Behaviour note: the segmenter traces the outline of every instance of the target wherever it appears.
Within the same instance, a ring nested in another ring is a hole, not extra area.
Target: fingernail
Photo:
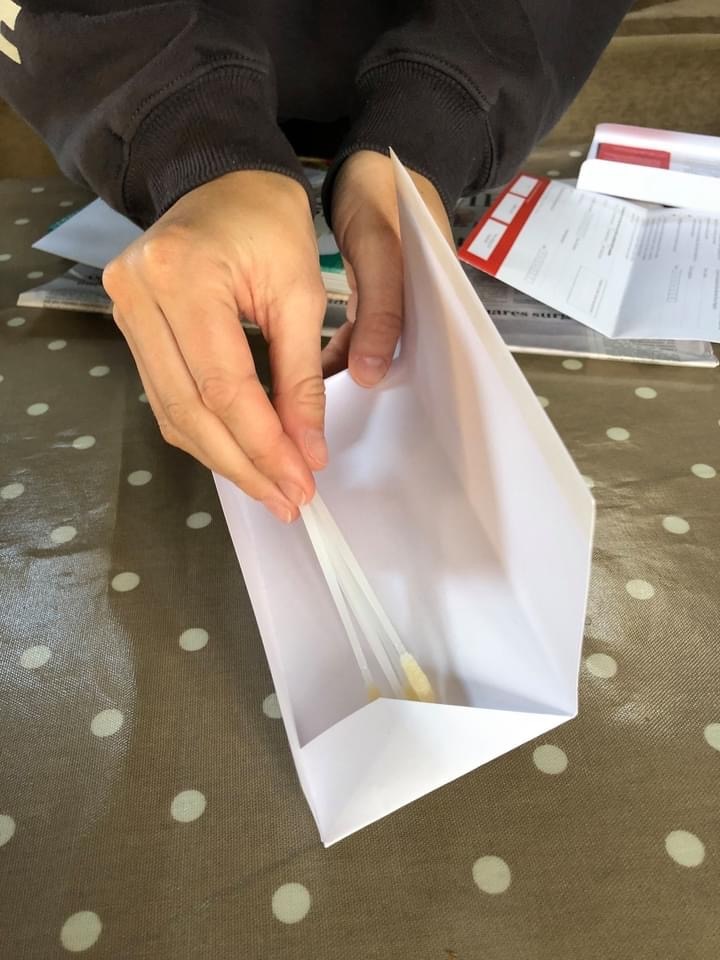
[[[290,502],[299,507],[304,505],[307,500],[305,493],[299,484],[291,480],[280,480],[277,485]]]
[[[292,521],[292,513],[289,507],[280,501],[270,498],[263,500],[264,506],[279,520],[285,524],[290,524]]]
[[[385,358],[377,356],[358,356],[354,358],[353,365],[355,369],[358,382],[365,386],[372,386],[378,383],[383,377],[388,368],[388,364]]]
[[[308,430],[305,435],[305,448],[310,458],[318,464],[322,466],[326,465],[328,460],[328,450],[326,441],[322,432],[318,430]]]

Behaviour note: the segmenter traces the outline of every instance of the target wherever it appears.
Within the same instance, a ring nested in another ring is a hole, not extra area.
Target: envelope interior
[[[429,676],[442,703],[542,714],[574,713],[589,567],[593,512],[592,499],[571,460],[403,171],[398,182],[405,265],[405,325],[401,355],[382,386],[368,392],[342,373],[328,382],[327,433],[332,463],[318,478],[319,489],[397,630]],[[292,743],[300,748],[367,704],[366,691],[327,586],[303,528],[284,528],[240,493],[219,485],[226,516],[242,564]]]

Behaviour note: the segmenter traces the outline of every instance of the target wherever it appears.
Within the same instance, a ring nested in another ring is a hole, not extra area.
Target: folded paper
[[[589,574],[594,509],[592,498],[561,441],[493,325],[402,166],[393,157],[404,251],[405,324],[401,352],[380,388],[365,390],[343,372],[327,383],[327,434],[332,462],[317,479],[321,497],[393,627],[426,673],[438,702],[418,702],[384,694],[371,702],[334,597],[303,524],[284,527],[225,479],[216,476],[217,487],[260,630],[299,779],[326,846],[569,719],[576,713],[578,672]]]
[[[469,235],[459,251],[461,259],[610,338],[699,340],[720,341],[720,213],[675,209],[650,209],[632,202],[575,189],[557,181],[522,174],[514,179]]]
[[[720,137],[617,124],[602,123],[597,126],[587,157],[581,166],[578,181],[578,189],[666,205],[720,213]]]

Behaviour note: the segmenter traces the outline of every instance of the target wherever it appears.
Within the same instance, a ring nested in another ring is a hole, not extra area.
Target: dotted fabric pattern
[[[244,957],[278,960],[572,960],[716,958],[720,955],[720,819],[720,659],[717,654],[720,519],[720,380],[717,372],[524,356],[519,362],[598,500],[598,524],[577,719],[431,794],[328,850],[322,848],[295,774],[259,636],[209,474],[189,458],[163,444],[124,343],[109,318],[12,307],[31,274],[56,275],[68,264],[30,249],[30,242],[87,194],[59,180],[0,182],[0,890],[0,955],[9,960],[38,960],[76,954],[104,960],[233,960]]]

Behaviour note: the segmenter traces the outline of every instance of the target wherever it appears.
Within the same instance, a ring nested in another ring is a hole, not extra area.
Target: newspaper
[[[501,282],[467,267],[466,272],[508,347],[516,353],[544,353],[553,355],[599,357],[640,362],[712,367],[719,363],[709,344],[704,342],[661,340],[655,341],[611,340],[551,309]],[[77,263],[60,276],[22,293],[17,306],[111,314],[112,304],[101,284],[101,270]],[[344,298],[329,295],[323,335],[331,336],[345,320]]]
[[[508,347],[516,353],[534,353],[564,356],[587,356],[647,362],[713,367],[719,362],[708,343],[697,341],[677,342],[673,340],[612,340],[479,271],[467,268],[466,272]],[[78,212],[58,222],[35,246],[61,256],[94,260],[94,265],[77,263],[60,276],[22,293],[17,301],[19,306],[111,314],[111,304],[100,283],[104,264],[139,233],[139,229],[98,200]],[[319,194],[325,170],[322,166],[306,168],[315,194],[316,213],[315,224],[319,247],[321,272],[328,296],[328,308],[322,333],[330,336],[345,320],[345,304],[349,290],[339,253],[321,215]],[[497,192],[486,192],[463,198],[455,211],[453,229],[455,241],[460,246],[473,225],[496,198]]]

